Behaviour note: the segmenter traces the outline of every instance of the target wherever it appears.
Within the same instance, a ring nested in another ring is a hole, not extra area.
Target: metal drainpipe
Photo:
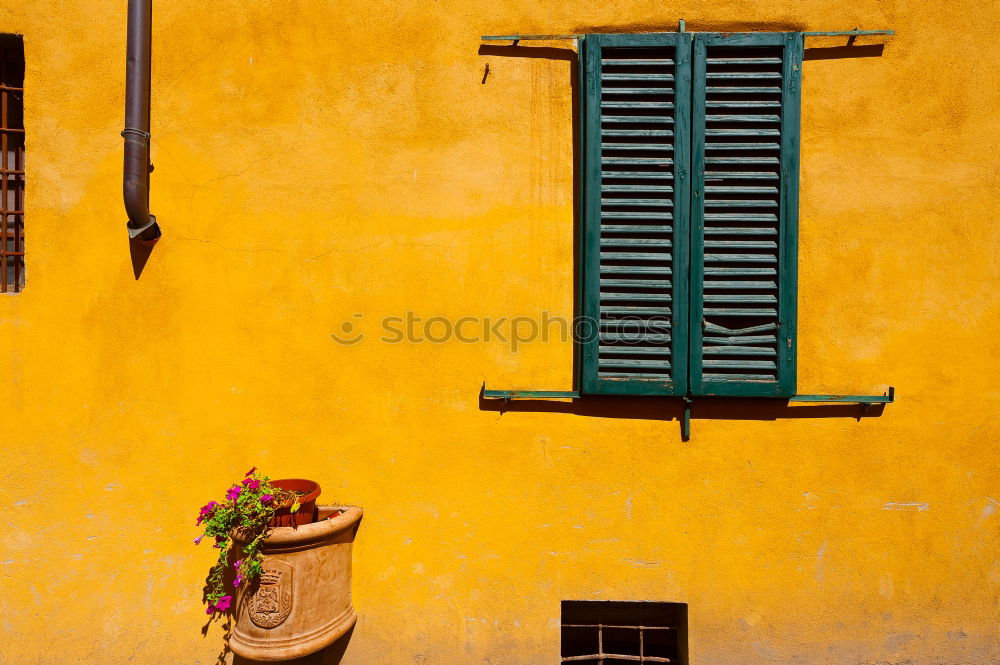
[[[150,173],[153,169],[150,163],[150,90],[151,64],[151,0],[128,0],[126,87],[124,145],[123,189],[124,203],[128,218],[128,228],[129,236],[151,244],[157,240],[161,234],[155,218],[149,211],[149,189]]]

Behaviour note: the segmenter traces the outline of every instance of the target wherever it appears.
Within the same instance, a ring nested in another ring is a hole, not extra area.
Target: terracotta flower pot
[[[277,488],[294,491],[305,494],[299,498],[300,508],[292,514],[290,505],[278,507],[273,518],[268,525],[272,527],[287,527],[304,525],[317,521],[316,503],[321,491],[320,485],[314,481],[305,479],[280,479],[271,481],[271,485]]]
[[[318,517],[325,518],[341,509],[344,513],[296,527],[275,527],[263,543],[263,577],[238,591],[236,606],[236,621],[230,641],[231,651],[244,658],[261,661],[281,661],[303,657],[327,647],[347,632],[356,622],[351,593],[351,560],[352,546],[363,512],[361,508],[322,506]],[[233,536],[240,543],[239,534]]]

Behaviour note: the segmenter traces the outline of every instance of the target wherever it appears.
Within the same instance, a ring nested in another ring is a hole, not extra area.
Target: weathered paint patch
[[[896,651],[905,646],[909,642],[919,637],[918,635],[911,633],[900,633],[898,634],[892,634],[887,637],[885,641],[885,646],[888,651]]]
[[[884,505],[882,509],[889,510],[907,510],[924,511],[929,510],[929,503],[925,502],[889,502]]]
[[[997,512],[998,506],[1000,506],[1000,501],[997,501],[995,498],[987,496],[987,505],[983,509],[979,521],[980,524],[985,520],[993,515]]]
[[[881,579],[879,585],[879,593],[883,598],[891,599],[894,594],[894,585],[891,573],[885,573]]]

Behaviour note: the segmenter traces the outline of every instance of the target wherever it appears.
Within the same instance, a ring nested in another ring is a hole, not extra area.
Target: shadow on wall
[[[154,244],[143,241],[137,238],[130,238],[128,239],[131,262],[135,279],[139,280],[142,272],[153,250]]]
[[[558,413],[589,417],[644,420],[681,421],[685,404],[679,397],[587,396],[565,401],[555,401],[544,399],[487,399],[481,389],[479,397],[479,410],[503,413],[511,412]],[[804,405],[794,404],[782,399],[768,398],[754,398],[692,397],[692,420],[749,420],[772,421],[780,419],[811,418],[850,418],[859,421],[863,418],[881,417],[885,404],[866,405],[853,403]]]
[[[346,650],[354,631],[353,625],[344,635],[331,645],[320,651],[305,657],[291,660],[278,661],[287,665],[339,665],[344,657]],[[263,662],[243,658],[234,654],[232,660],[232,665],[256,665]]]
[[[827,47],[805,48],[803,54],[803,60],[821,60],[851,58],[870,57],[882,57],[885,48],[885,44],[876,44],[874,45],[850,45],[838,47]]]

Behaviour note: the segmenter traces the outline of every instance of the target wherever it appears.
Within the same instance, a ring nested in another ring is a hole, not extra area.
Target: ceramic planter
[[[262,551],[265,556],[262,579],[238,591],[236,607],[236,621],[230,641],[231,650],[240,657],[261,661],[280,661],[303,657],[327,647],[346,633],[356,622],[351,593],[351,568],[352,546],[363,513],[360,507],[321,506],[318,511],[319,521],[301,526],[274,528],[264,542]]]

